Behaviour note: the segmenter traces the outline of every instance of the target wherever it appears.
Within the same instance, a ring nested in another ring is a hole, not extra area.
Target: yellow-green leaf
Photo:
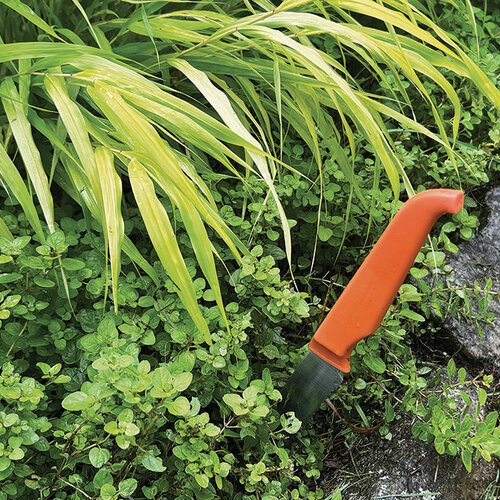
[[[157,197],[153,183],[147,174],[143,166],[136,160],[132,159],[129,164],[129,176],[134,195],[149,235],[162,264],[175,285],[178,295],[208,344],[212,343],[210,332],[207,324],[198,306],[194,286],[178,246],[176,238],[167,213]]]
[[[102,203],[104,212],[103,217],[104,221],[103,225],[110,259],[115,311],[118,309],[117,298],[118,278],[120,270],[120,257],[121,249],[124,233],[124,224],[121,212],[121,207],[122,187],[120,178],[116,172],[113,163],[113,154],[109,149],[102,147],[96,149],[95,157],[102,185]]]
[[[48,179],[42,164],[41,158],[32,136],[31,126],[26,116],[25,107],[14,83],[11,78],[5,78],[0,86],[0,92],[2,97],[2,101],[8,120],[27,171],[36,193],[49,229],[52,233],[55,229],[54,224],[54,217],[53,200],[49,188]]]

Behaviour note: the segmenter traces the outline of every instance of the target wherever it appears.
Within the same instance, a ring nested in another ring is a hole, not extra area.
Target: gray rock
[[[365,447],[365,453],[361,452],[355,456],[356,471],[353,467],[346,487],[342,492],[342,500],[397,500],[408,497],[429,500],[478,500],[482,494],[495,479],[498,469],[498,463],[493,460],[489,463],[482,461],[473,464],[471,473],[467,472],[460,459],[456,457],[438,455],[433,445],[419,440],[411,434],[411,417],[407,415],[390,428],[394,438],[389,442],[374,433],[369,445]],[[326,473],[322,486],[327,491],[334,489],[342,482],[340,473],[332,474]]]
[[[500,186],[491,190],[486,196],[485,200],[489,213],[485,226],[480,229],[479,233],[473,240],[460,244],[458,253],[450,257],[449,262],[454,271],[450,281],[456,286],[466,285],[468,288],[473,287],[475,281],[483,285],[488,278],[492,278],[493,284],[492,290],[499,290],[500,286]],[[500,366],[500,300],[492,300],[489,309],[496,316],[491,324],[484,324],[484,337],[480,336],[475,325],[458,318],[448,318],[444,325],[451,335],[462,348],[462,354],[469,358],[485,361],[487,365],[495,365]]]

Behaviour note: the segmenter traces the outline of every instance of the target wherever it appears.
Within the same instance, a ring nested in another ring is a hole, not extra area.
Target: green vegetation
[[[422,252],[378,332],[356,346],[350,377],[331,398],[342,420],[326,405],[305,429],[295,417],[276,412],[280,389],[305,352],[308,339],[405,196],[419,189],[460,186],[468,193],[490,181],[499,171],[500,119],[498,12],[455,1],[446,8],[406,1],[295,1],[162,2],[80,2],[0,0],[0,178],[1,182],[0,239],[0,498],[159,498],[312,499],[325,497],[317,484],[333,435],[339,433],[346,448],[359,438],[358,429],[372,429],[391,440],[391,424],[405,410],[416,415],[415,437],[434,442],[437,452],[461,456],[464,466],[500,453],[500,435],[495,408],[488,406],[493,378],[487,373],[470,373],[450,359],[444,377],[434,361],[419,357],[417,338],[432,337],[432,317],[459,314],[472,321],[490,320],[486,305],[494,294],[489,283],[458,290],[447,284],[446,252],[456,252],[458,241],[472,239],[478,223],[478,204],[469,196],[464,211],[441,222]],[[465,388],[473,387],[479,402],[474,404]]]

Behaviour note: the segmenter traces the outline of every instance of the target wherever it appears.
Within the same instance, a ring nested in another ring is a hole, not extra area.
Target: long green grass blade
[[[153,183],[147,174],[145,169],[138,161],[133,159],[129,165],[129,176],[135,198],[154,247],[162,264],[175,285],[177,293],[182,302],[190,314],[197,327],[202,334],[206,343],[211,344],[212,340],[208,326],[198,306],[194,286],[178,246],[175,234],[166,211],[157,197]]]
[[[101,42],[100,37],[97,33],[89,19],[84,9],[81,4],[78,0],[71,0],[80,12],[84,18],[94,39],[98,45],[100,49],[104,48],[102,43]]]
[[[178,191],[184,195],[189,202],[221,237],[233,252],[238,259],[240,251],[245,251],[241,244],[232,234],[216,211],[206,202],[206,198],[201,195],[183,169],[176,155],[162,139],[141,113],[126,103],[116,89],[108,85],[96,82],[94,88],[88,88],[89,93],[115,127],[124,143],[129,144],[129,149],[134,151],[129,157],[140,157],[157,181],[162,180],[162,187],[166,193]]]
[[[31,195],[26,186],[25,183],[18,170],[0,142],[0,183],[9,193],[15,197],[22,207],[25,215],[33,229],[41,241],[45,243],[45,236],[41,225],[40,220]]]
[[[56,38],[61,39],[57,34],[52,27],[51,27],[41,18],[25,3],[20,0],[0,0],[0,4],[1,3],[14,10],[33,24],[48,34]]]
[[[97,204],[102,208],[103,202],[100,176],[95,161],[94,150],[90,142],[85,120],[77,104],[70,98],[63,78],[58,76],[51,75],[47,75],[45,79],[45,86],[47,91],[57,108],[61,118],[77,153],[81,164],[83,165],[85,173],[90,182],[91,192],[95,198]]]
[[[196,86],[217,112],[228,127],[251,143],[260,150],[260,145],[256,140],[243,125],[233,109],[226,95],[212,84],[206,74],[198,70],[185,61],[178,59],[171,61],[172,65],[184,73]],[[266,159],[265,155],[254,150],[249,150],[248,153],[255,163],[260,173],[265,181],[278,209],[285,240],[285,249],[289,263],[291,264],[291,240],[289,223],[276,191]]]
[[[98,170],[102,185],[102,204],[104,219],[104,232],[111,265],[111,273],[115,311],[118,311],[117,295],[118,293],[118,278],[120,271],[120,257],[122,244],[124,233],[124,224],[121,212],[121,207],[122,187],[120,178],[116,172],[113,163],[113,154],[108,148],[101,147],[96,149],[95,157]]]
[[[34,188],[48,226],[51,232],[55,231],[53,200],[49,189],[48,178],[43,166],[38,148],[36,146],[32,134],[31,126],[26,116],[25,107],[13,81],[11,78],[6,78],[0,86],[0,92],[2,97],[2,101],[8,120],[21,155],[30,180]]]
[[[14,43],[3,44],[0,53],[0,63],[23,59],[36,59],[43,58],[43,62],[38,67],[55,67],[65,64],[69,64],[78,57],[86,54],[99,55],[105,54],[100,49],[84,45],[80,45],[52,42],[20,42]],[[106,57],[116,59],[121,57],[116,54],[105,53]]]
[[[6,224],[2,217],[0,217],[0,236],[9,240],[11,242],[14,238],[10,230]]]

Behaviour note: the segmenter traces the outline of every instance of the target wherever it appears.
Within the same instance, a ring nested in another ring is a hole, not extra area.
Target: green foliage
[[[460,454],[466,468],[477,458],[498,454],[499,426],[488,395],[494,385],[490,375],[471,376],[450,361],[448,377],[434,360],[424,360],[418,345],[433,339],[433,319],[456,313],[479,324],[492,319],[486,308],[496,293],[489,281],[456,290],[448,282],[447,252],[456,252],[458,242],[475,236],[480,213],[474,196],[467,196],[465,210],[441,222],[422,251],[378,332],[355,346],[351,374],[331,398],[344,420],[340,422],[326,405],[306,427],[291,414],[278,415],[279,391],[300,359],[325,307],[330,307],[399,206],[393,192],[408,187],[382,171],[399,162],[416,190],[438,187],[461,187],[470,193],[498,174],[499,114],[468,79],[443,67],[460,100],[462,127],[456,132],[450,122],[456,108],[433,78],[423,78],[421,87],[404,71],[393,70],[374,57],[367,66],[347,39],[319,34],[313,25],[290,30],[289,9],[320,16],[319,2],[286,2],[280,17],[240,31],[227,23],[261,15],[268,2],[232,2],[178,14],[173,3],[164,17],[157,3],[86,2],[87,21],[73,4],[58,2],[33,2],[35,15],[14,1],[0,20],[4,46],[0,55],[15,62],[1,66],[3,90],[16,93],[14,109],[0,116],[0,176],[10,195],[0,193],[0,498],[127,498],[322,499],[318,481],[334,435],[341,434],[348,449],[360,428],[377,430],[390,442],[392,424],[407,410],[416,416],[415,437],[434,442],[439,453]],[[308,39],[332,68],[341,60],[359,77],[345,76],[372,107],[378,94],[389,108],[380,112],[376,128],[387,141],[390,160],[387,165],[350,108],[333,109],[329,80],[277,40],[266,39],[267,30],[285,33],[291,41]],[[459,10],[432,8],[427,15],[475,50],[466,52],[494,82],[500,68],[497,45],[492,36],[500,25],[500,15],[476,9],[479,58],[474,28]],[[20,162],[26,158],[38,165],[30,135],[40,152],[54,202],[54,230],[40,222],[51,205],[34,206],[33,193],[39,196],[34,172]],[[245,131],[258,139],[264,151],[293,168],[269,161],[276,199],[262,170],[262,153],[239,127],[227,114],[228,108],[218,109],[214,97],[228,99]],[[429,110],[431,101],[455,151],[424,133],[418,122],[433,130],[439,121]],[[282,241],[283,218],[277,198],[286,213],[294,252]],[[372,17],[363,32],[391,44]],[[24,108],[32,131],[11,124]],[[20,36],[32,41],[25,59],[19,59]],[[37,44],[59,37],[71,42],[57,48]],[[351,25],[363,17],[353,10],[342,19]],[[167,260],[180,254],[185,263],[182,271]],[[401,108],[416,122],[402,121],[393,112]],[[390,2],[394,9],[406,8],[406,2]],[[105,101],[108,90],[113,96],[115,107]],[[203,322],[192,312],[197,302]],[[249,56],[242,65],[235,53]],[[340,488],[331,497],[341,499]]]
[[[471,471],[473,454],[479,455],[487,461],[491,461],[492,455],[500,454],[500,428],[497,424],[498,412],[491,412],[486,415],[482,415],[487,398],[487,393],[484,387],[489,388],[494,377],[487,375],[470,380],[466,380],[467,374],[463,366],[456,374],[456,367],[454,362],[451,358],[447,367],[448,380],[437,389],[430,388],[427,383],[422,389],[410,381],[407,376],[401,381],[405,385],[413,386],[406,392],[404,402],[405,409],[413,413],[419,419],[414,425],[412,431],[415,436],[434,443],[435,448],[439,454],[457,455],[459,451],[463,463],[468,471]],[[433,385],[440,381],[441,373],[437,373],[432,379]],[[466,390],[471,387],[476,394],[471,396],[471,392]],[[457,382],[451,383],[455,377]],[[474,404],[474,395],[477,400]]]
[[[210,331],[197,305],[196,294],[173,227],[178,222],[188,235],[196,259],[224,317],[224,309],[211,241],[217,235],[238,262],[248,251],[220,216],[206,178],[216,173],[244,182],[252,174],[266,192],[258,217],[272,205],[280,225],[265,229],[270,240],[275,242],[283,231],[285,255],[292,266],[291,227],[278,191],[291,187],[286,181],[278,190],[275,180],[292,169],[294,157],[307,151],[308,159],[319,170],[312,178],[324,187],[324,151],[336,160],[336,180],[346,179],[359,198],[366,199],[354,173],[357,154],[363,147],[374,155],[376,179],[383,169],[396,199],[402,190],[411,196],[414,183],[398,153],[391,127],[419,133],[442,148],[456,172],[460,164],[454,150],[460,123],[470,131],[480,122],[482,99],[500,109],[500,90],[471,56],[431,19],[433,12],[410,11],[406,1],[318,2],[311,0],[273,2],[195,2],[169,5],[150,2],[87,2],[85,8],[75,0],[73,12],[61,0],[50,3],[17,0],[1,2],[0,98],[4,112],[0,116],[5,139],[0,140],[0,178],[10,194],[20,203],[41,243],[54,231],[54,192],[61,191],[76,201],[97,223],[104,237],[116,312],[118,279],[123,253],[159,285],[158,276],[124,231],[128,207],[138,207],[153,247],[191,317],[210,344]],[[445,68],[448,78],[468,77],[478,98],[471,110],[464,109],[456,91],[437,69]],[[318,222],[314,238],[322,242],[342,238],[342,215],[333,214]],[[322,211],[322,200],[329,202],[342,187],[333,182],[330,189],[304,196],[303,203]],[[338,59],[347,57],[369,73],[370,92],[362,88],[368,78],[355,76]],[[123,188],[130,185],[133,193],[122,208]],[[433,120],[414,120],[419,110],[431,116]],[[43,226],[34,204],[39,203],[47,227]],[[19,173],[17,151],[25,169],[26,179]],[[417,95],[421,110],[413,109],[412,91]],[[287,147],[287,134],[294,136],[293,147]],[[436,95],[447,105],[436,107]],[[471,19],[476,39],[479,30]],[[168,206],[178,209],[174,217]],[[303,172],[310,181],[312,172]]]
[[[276,496],[289,489],[291,498],[319,498],[300,483],[310,477],[317,477],[322,446],[304,435],[309,444],[302,452],[298,444],[286,445],[287,437],[298,432],[301,423],[291,415],[286,419],[274,410],[281,396],[275,384],[288,359],[286,344],[278,332],[310,315],[306,294],[293,291],[289,282],[283,280],[272,256],[262,257],[263,247],[255,246],[241,269],[236,269],[231,277],[235,302],[229,302],[226,309],[232,331],[224,329],[224,320],[203,277],[194,278],[205,317],[213,332],[213,344],[208,347],[172,287],[156,288],[149,277],[137,275],[131,262],[123,262],[117,290],[118,312],[109,311],[105,301],[104,237],[89,232],[84,219],[63,218],[60,227],[43,246],[26,235],[2,242],[2,373],[0,386],[2,429],[1,437],[3,491],[15,496],[39,490],[43,496],[57,492],[58,498],[72,497],[82,490],[87,495],[105,499],[131,496],[192,498],[236,495],[240,484],[244,492],[267,491]],[[14,235],[26,231],[26,220],[2,211]],[[143,230],[136,215],[132,235]],[[67,299],[63,271],[72,300]],[[258,280],[248,277],[258,271]]]

